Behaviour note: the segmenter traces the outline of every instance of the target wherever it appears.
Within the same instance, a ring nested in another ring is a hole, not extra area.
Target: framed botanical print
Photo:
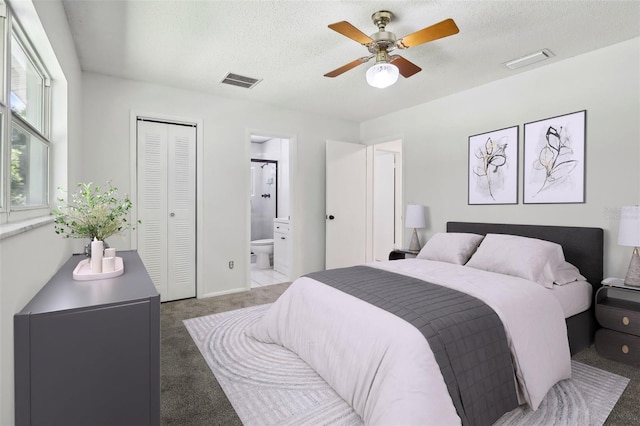
[[[480,134],[469,137],[468,166],[468,204],[472,205],[493,204],[518,204],[518,146],[519,126],[510,127]]]
[[[586,109],[572,113],[528,123],[524,125],[523,195],[525,204],[564,203],[585,203],[585,155],[586,133]]]

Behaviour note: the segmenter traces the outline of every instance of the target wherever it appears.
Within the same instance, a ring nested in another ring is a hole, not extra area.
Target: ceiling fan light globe
[[[368,84],[373,87],[380,88],[386,88],[396,83],[399,75],[399,70],[397,66],[389,63],[377,63],[369,68],[366,73],[366,79]]]

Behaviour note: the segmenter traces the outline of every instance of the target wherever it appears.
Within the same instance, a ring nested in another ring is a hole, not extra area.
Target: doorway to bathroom
[[[290,223],[290,182],[289,139],[257,135],[251,135],[250,172],[250,250],[250,278],[252,288],[290,281],[292,258],[292,235]]]

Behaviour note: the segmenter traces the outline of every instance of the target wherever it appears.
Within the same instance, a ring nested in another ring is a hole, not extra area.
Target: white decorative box
[[[121,257],[115,257],[115,270],[110,272],[95,273],[91,271],[90,259],[85,259],[79,262],[73,272],[73,279],[82,281],[103,279],[112,278],[122,275],[124,272],[124,266],[123,261]]]

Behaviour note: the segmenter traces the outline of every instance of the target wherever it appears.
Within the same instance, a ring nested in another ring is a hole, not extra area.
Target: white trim
[[[198,233],[203,231],[204,227],[204,211],[203,206],[204,202],[203,183],[203,161],[204,153],[203,148],[204,144],[203,131],[203,120],[145,112],[130,109],[130,196],[134,203],[131,212],[131,219],[133,223],[137,223],[137,136],[137,124],[138,117],[163,121],[186,124],[194,124],[196,127],[196,297],[198,298],[207,296],[201,296],[204,292],[203,284],[204,286],[203,238],[199,237]],[[131,249],[137,249],[137,232],[133,232],[129,231],[130,235]]]
[[[366,179],[365,214],[365,262],[371,262],[375,260],[374,251],[374,233],[373,229],[374,213],[374,185],[375,149],[373,145],[366,146],[365,155],[366,168],[365,169]]]
[[[226,290],[218,292],[212,292],[204,294],[200,294],[198,295],[198,299],[208,298],[213,297],[219,296],[244,292],[249,290],[242,288],[238,289],[234,289]]]

